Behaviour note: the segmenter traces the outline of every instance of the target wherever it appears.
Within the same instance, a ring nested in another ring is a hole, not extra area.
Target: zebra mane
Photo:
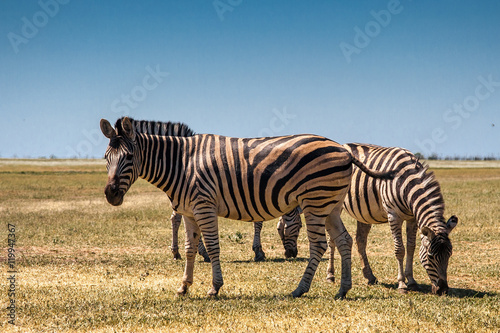
[[[180,136],[185,137],[195,135],[194,131],[189,128],[186,124],[178,122],[161,122],[157,121],[135,120],[129,117],[132,124],[137,133],[141,133],[154,135],[167,136]],[[118,135],[122,135],[123,130],[121,124],[124,117],[117,119],[115,124],[115,128],[118,129]]]
[[[429,170],[429,166],[425,163],[421,163],[417,161],[415,168],[417,179],[419,179],[419,183],[418,185],[421,189],[418,191],[427,192],[426,201],[435,208],[432,210],[434,211],[433,216],[438,217],[440,221],[446,224],[444,217],[444,211],[445,205],[443,196],[441,190],[440,184],[435,177],[434,172]]]

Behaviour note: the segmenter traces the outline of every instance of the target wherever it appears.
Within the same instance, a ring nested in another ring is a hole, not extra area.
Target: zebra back
[[[420,229],[424,226],[429,227],[437,232],[446,227],[446,222],[443,216],[444,210],[444,202],[439,184],[435,178],[434,173],[428,170],[428,166],[423,164],[408,150],[396,147],[383,147],[374,145],[351,143],[343,146],[368,167],[377,171],[400,170],[395,178],[386,182],[367,176],[356,167],[353,172],[350,192],[344,206],[349,213],[359,221],[372,224],[387,222],[387,209],[404,219],[415,218]]]

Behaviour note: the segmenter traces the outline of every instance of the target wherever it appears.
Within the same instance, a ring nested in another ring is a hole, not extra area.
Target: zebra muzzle
[[[298,251],[297,247],[289,247],[285,249],[285,256],[287,259],[292,258],[293,258],[297,257]]]
[[[105,192],[106,198],[108,202],[109,203],[114,206],[118,206],[122,204],[123,202],[124,192],[120,190],[119,189],[117,185],[113,184],[108,184],[105,188]]]
[[[448,285],[446,281],[440,279],[437,285],[433,284],[432,285],[432,292],[433,294],[442,295],[447,295],[449,290],[449,289]]]

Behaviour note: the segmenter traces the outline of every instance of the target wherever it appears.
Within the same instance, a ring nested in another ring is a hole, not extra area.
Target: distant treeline
[[[493,161],[500,160],[500,157],[490,156],[457,156],[459,155],[451,156],[441,156],[435,153],[425,156],[424,155],[420,153],[416,153],[415,156],[420,159],[433,160],[437,160],[458,161]]]

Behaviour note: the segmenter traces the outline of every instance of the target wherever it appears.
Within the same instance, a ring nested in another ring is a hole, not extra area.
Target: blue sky
[[[99,120],[104,117],[112,122],[125,115],[140,119],[186,122],[195,132],[245,137],[307,133],[320,134],[339,142],[362,142],[401,147],[426,154],[435,153],[441,156],[500,156],[500,1],[307,1],[285,0],[102,1],[60,0],[22,1],[6,0],[0,2],[0,109],[1,115],[0,157],[102,157],[107,143],[99,128]]]

